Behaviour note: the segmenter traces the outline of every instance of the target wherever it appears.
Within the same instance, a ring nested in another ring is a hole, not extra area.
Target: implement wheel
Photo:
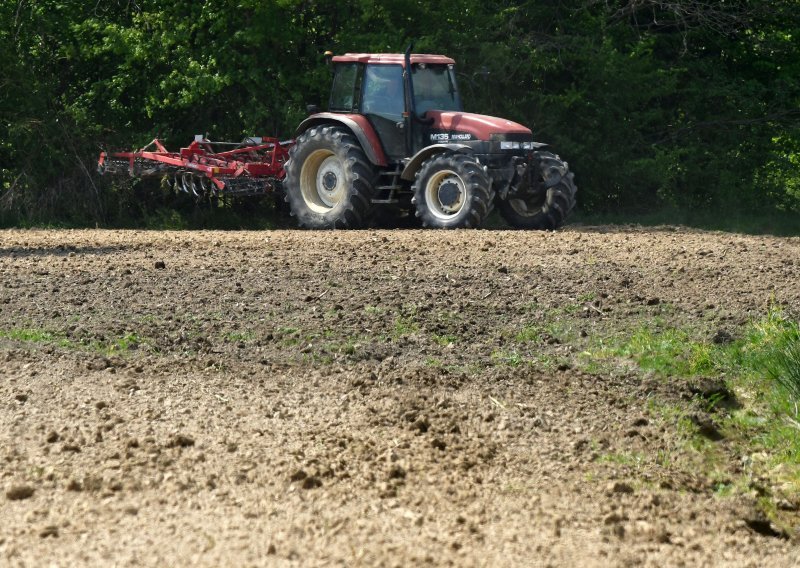
[[[355,138],[347,129],[338,126],[324,125],[311,128],[297,138],[296,144],[289,150],[289,159],[285,164],[286,177],[283,183],[291,213],[302,227],[313,229],[352,229],[364,226],[371,212],[374,187],[375,172]]]

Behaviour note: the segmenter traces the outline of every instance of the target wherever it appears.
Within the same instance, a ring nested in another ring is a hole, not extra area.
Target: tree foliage
[[[472,0],[432,3],[410,0],[376,3],[363,0],[181,0],[169,3],[146,0],[107,0],[89,3],[72,0],[10,0],[0,4],[0,45],[5,57],[0,72],[0,215],[6,221],[112,223],[141,214],[144,196],[122,191],[91,174],[99,145],[124,148],[146,144],[156,133],[174,147],[185,144],[195,132],[236,140],[249,133],[291,137],[307,103],[325,103],[330,78],[322,60],[322,52],[401,51],[413,40],[416,51],[451,54],[457,61],[467,110],[507,117],[531,126],[537,135],[570,161],[580,185],[580,207],[590,211],[645,211],[666,207],[739,212],[800,211],[800,11],[797,0],[583,0],[538,1]]]

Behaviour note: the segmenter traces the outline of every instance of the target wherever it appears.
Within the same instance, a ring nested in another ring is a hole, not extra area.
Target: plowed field
[[[764,517],[758,490],[722,495],[687,444],[678,419],[663,408],[697,410],[696,390],[685,382],[655,377],[622,356],[593,362],[591,354],[645,325],[698,329],[722,342],[765,313],[770,303],[800,307],[800,238],[753,237],[670,228],[571,227],[559,232],[467,231],[248,232],[0,231],[0,564],[39,566],[453,565],[458,566],[796,566],[798,535],[779,530]],[[739,476],[747,465],[721,438],[715,471]]]

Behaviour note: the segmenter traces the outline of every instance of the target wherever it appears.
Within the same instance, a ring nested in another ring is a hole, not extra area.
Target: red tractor
[[[403,54],[347,54],[330,58],[334,72],[328,112],[314,113],[298,126],[296,140],[281,141],[275,138],[251,137],[240,143],[212,142],[199,134],[189,147],[169,152],[158,138],[136,152],[102,152],[97,165],[101,173],[126,173],[136,177],[173,175],[175,189],[203,198],[236,198],[282,192],[300,226],[315,229],[364,227],[390,212],[398,216],[414,214],[425,228],[468,228],[480,226],[495,204],[508,223],[517,228],[553,230],[561,225],[575,205],[576,185],[567,164],[534,140],[530,129],[505,119],[462,112],[453,59],[438,55],[411,54],[411,47]]]
[[[576,185],[567,163],[533,140],[532,130],[508,120],[463,112],[453,60],[441,55],[411,54],[410,49],[404,54],[348,54],[330,57],[334,71],[328,112],[313,113],[298,126],[296,142],[290,149],[283,182],[286,202],[301,226],[314,229],[363,227],[383,209],[413,213],[426,228],[472,228],[480,226],[495,204],[510,226],[529,229],[555,229],[562,224],[575,205]]]

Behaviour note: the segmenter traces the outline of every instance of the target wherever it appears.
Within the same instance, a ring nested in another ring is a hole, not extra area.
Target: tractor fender
[[[369,121],[363,115],[351,114],[341,114],[325,112],[315,114],[302,121],[295,131],[295,136],[298,136],[313,126],[324,124],[340,124],[348,129],[354,134],[370,162],[375,165],[385,167],[388,163],[379,138]]]
[[[436,154],[447,152],[460,153],[470,153],[474,150],[469,146],[462,144],[436,144],[426,147],[415,154],[406,164],[400,178],[409,181],[413,181],[417,172],[428,158]]]

